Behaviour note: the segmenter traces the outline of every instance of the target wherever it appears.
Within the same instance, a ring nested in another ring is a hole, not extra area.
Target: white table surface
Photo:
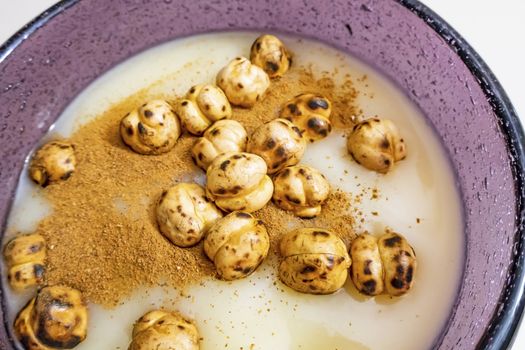
[[[524,90],[521,85],[525,83],[525,46],[523,36],[525,32],[525,21],[523,17],[525,13],[525,0],[503,0],[499,1],[487,0],[422,0],[426,4],[452,25],[474,48],[486,62],[498,78],[508,94],[523,122],[525,115],[525,94],[518,92]],[[27,22],[57,1],[55,0],[0,0],[0,43],[4,41]],[[525,349],[525,321],[520,328],[511,350],[520,350]]]

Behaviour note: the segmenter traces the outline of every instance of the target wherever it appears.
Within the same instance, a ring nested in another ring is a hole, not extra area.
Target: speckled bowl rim
[[[396,0],[417,15],[443,39],[454,50],[477,80],[494,112],[498,119],[498,123],[513,162],[511,162],[515,188],[516,202],[516,230],[513,243],[517,253],[509,268],[509,273],[512,277],[507,280],[498,302],[500,311],[491,317],[489,325],[475,349],[507,349],[512,344],[524,310],[525,302],[525,272],[524,268],[525,256],[525,153],[525,135],[519,118],[508,96],[496,77],[476,51],[468,44],[464,38],[443,19],[428,7],[415,0]]]
[[[395,0],[419,17],[443,39],[454,51],[468,68],[482,89],[497,118],[498,125],[506,143],[511,161],[515,189],[516,203],[515,231],[513,241],[516,254],[509,268],[511,277],[507,280],[499,298],[499,308],[491,318],[488,326],[475,349],[507,349],[512,344],[517,329],[520,323],[525,304],[525,272],[524,268],[525,258],[525,137],[521,123],[507,95],[497,79],[487,65],[470,45],[449,24],[433,11],[423,4],[416,0]],[[20,44],[37,30],[63,11],[81,1],[79,0],[62,0],[45,11],[22,28],[5,42],[0,48],[0,64],[4,61]]]

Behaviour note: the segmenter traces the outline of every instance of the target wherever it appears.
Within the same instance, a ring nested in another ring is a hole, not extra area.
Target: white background
[[[522,87],[525,82],[525,18],[525,0],[424,0],[422,1],[452,25],[474,48],[486,62],[498,78],[510,97],[519,115],[525,117],[525,98]],[[56,2],[55,0],[0,0],[0,44],[4,41],[22,26]],[[525,322],[519,331],[514,344],[511,350],[520,350],[525,349]]]

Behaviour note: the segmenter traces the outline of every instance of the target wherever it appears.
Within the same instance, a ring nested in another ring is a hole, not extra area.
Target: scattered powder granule
[[[196,138],[184,133],[177,142],[173,150],[162,155],[144,156],[131,151],[122,141],[119,134],[119,123],[123,116],[149,99],[164,98],[172,103],[177,96],[152,96],[144,89],[116,104],[90,122],[82,126],[69,139],[76,146],[77,168],[75,174],[67,181],[48,186],[44,192],[53,209],[52,214],[41,221],[36,232],[44,236],[50,247],[47,260],[46,283],[51,284],[67,284],[82,291],[87,300],[109,307],[117,305],[137,287],[162,285],[182,289],[189,284],[201,282],[205,277],[216,275],[213,263],[206,258],[201,243],[191,248],[179,248],[170,243],[158,230],[155,217],[155,205],[161,192],[178,182],[190,182],[204,179],[204,173],[192,163],[190,151]],[[233,117],[245,126],[249,134],[258,126],[277,117],[282,106],[286,101],[303,92],[317,92],[332,100],[334,128],[350,128],[353,124],[354,116],[360,113],[354,102],[358,94],[349,78],[339,85],[335,84],[328,72],[316,78],[309,68],[293,67],[284,77],[274,80],[265,98],[250,109],[234,108]],[[325,204],[319,217],[311,220],[301,219],[270,204],[254,214],[265,222],[271,239],[271,255],[276,253],[280,237],[283,233],[296,227],[317,226],[333,231],[348,244],[355,235],[353,227],[355,220],[360,220],[351,195],[340,191],[333,191]]]

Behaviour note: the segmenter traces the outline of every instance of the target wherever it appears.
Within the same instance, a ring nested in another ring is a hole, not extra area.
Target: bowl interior
[[[245,29],[278,31],[317,39],[360,58],[383,72],[405,91],[424,113],[440,137],[454,167],[465,210],[466,260],[463,280],[454,309],[442,334],[434,348],[473,348],[482,338],[496,312],[514,254],[517,194],[507,142],[498,122],[498,118],[477,79],[461,58],[438,33],[402,4],[387,0],[317,2],[312,0],[283,2],[271,1],[227,1],[199,2],[187,0],[154,2],[144,1],[139,5],[121,1],[92,0],[88,1],[65,1],[58,15],[32,34],[0,63],[0,144],[1,160],[0,215],[3,227],[25,157],[67,105],[84,87],[105,71],[132,55],[163,42],[192,34],[224,30]],[[8,348],[6,331],[3,327],[0,331],[0,343]]]

